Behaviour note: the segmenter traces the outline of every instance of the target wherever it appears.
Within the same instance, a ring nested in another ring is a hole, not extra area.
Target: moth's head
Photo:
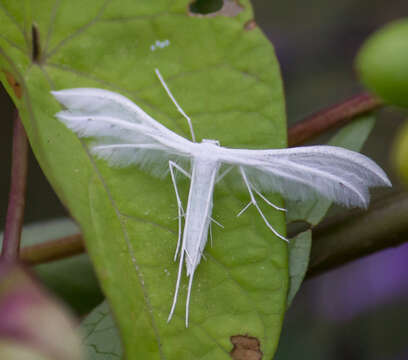
[[[217,146],[220,146],[220,144],[218,140],[208,139],[202,139],[202,141],[200,142],[210,144]]]

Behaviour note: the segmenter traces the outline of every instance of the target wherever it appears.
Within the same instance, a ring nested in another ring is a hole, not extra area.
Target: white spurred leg
[[[288,242],[288,239],[283,236],[276,231],[268,221],[265,216],[262,212],[257,203],[253,193],[252,190],[251,185],[242,167],[240,167],[240,171],[244,182],[248,190],[251,199],[251,203],[254,205],[261,216],[265,223],[272,232],[278,237],[283,240]],[[245,210],[248,206],[248,205],[244,208]]]
[[[211,221],[209,225],[210,241],[210,246],[213,247],[213,242],[212,229],[212,225]]]
[[[177,185],[175,177],[174,169],[178,170],[187,177],[191,178],[190,174],[176,163],[170,160],[169,165],[170,173],[174,188],[177,200],[178,208],[179,229],[178,232],[178,240],[174,260],[176,260],[181,244],[181,219],[184,215],[184,212],[179,194]],[[188,254],[186,250],[181,252],[179,263],[178,272],[175,291],[172,305],[167,321],[169,322],[173,316],[177,301],[180,284],[181,278],[184,259],[184,255],[187,254],[188,257]]]
[[[190,298],[192,287],[193,279],[195,271],[195,270],[191,273],[188,286],[188,292],[186,302],[186,316],[185,321],[186,327],[188,327],[189,315],[189,308]]]
[[[220,223],[211,217],[208,218],[211,220],[209,224],[209,228],[210,240],[211,247],[213,247],[213,243],[212,228],[212,222],[213,222],[217,225],[222,228],[224,228],[224,226]],[[202,256],[204,257],[204,253]]]
[[[196,142],[195,135],[193,129],[191,120],[183,110],[179,104],[177,102],[168,87],[158,69],[156,67],[155,72],[165,90],[172,101],[178,110],[183,116],[187,121],[190,129],[191,135],[193,142]]]
[[[178,170],[182,173],[188,177],[190,177],[190,175],[182,168],[174,162],[170,160],[169,165],[170,173],[175,192],[177,200],[178,210],[178,238],[176,250],[174,258],[176,261],[179,250],[181,242],[182,230],[182,218],[184,215],[184,209],[183,209],[181,200],[179,194],[176,181],[174,172],[174,168]]]
[[[217,225],[222,228],[224,228],[224,226],[222,224],[211,217],[208,218]]]
[[[287,212],[287,210],[276,205],[269,201],[267,198],[254,188],[253,189],[258,196],[259,196],[269,205],[275,209],[281,211]]]
[[[252,204],[252,201],[250,201],[237,215],[237,217],[241,216]]]
[[[258,191],[254,188],[252,188],[255,193],[259,195],[266,203],[275,209],[281,211],[287,212],[288,211],[284,208],[279,207],[271,202],[264,196]],[[250,201],[237,215],[237,217],[241,216],[251,205],[253,205],[252,201]]]
[[[170,321],[172,317],[176,306],[178,295],[181,278],[182,273],[182,269],[184,260],[184,251],[182,251],[181,254],[179,262],[178,273],[177,278],[175,291],[172,305],[167,321],[168,322]]]
[[[223,179],[233,168],[233,166],[228,167],[223,173],[222,173],[218,176],[217,177],[215,181],[215,183],[217,183]]]
[[[176,163],[174,161],[170,160],[169,161],[169,165],[172,164],[170,165],[178,170],[184,175],[188,178],[191,179],[191,175],[184,169]]]

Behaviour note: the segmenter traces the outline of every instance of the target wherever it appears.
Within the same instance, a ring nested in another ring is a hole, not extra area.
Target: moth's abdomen
[[[183,236],[183,249],[186,253],[186,258],[187,275],[192,274],[199,263],[205,246],[207,241],[213,202],[213,193],[216,177],[220,164],[215,161],[211,161],[207,159],[195,158],[192,167],[192,174]]]

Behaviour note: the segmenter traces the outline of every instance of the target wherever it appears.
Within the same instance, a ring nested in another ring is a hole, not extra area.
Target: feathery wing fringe
[[[392,186],[383,170],[371,160],[363,155],[343,148],[330,146],[310,146],[290,149],[274,150],[239,150],[232,152],[225,160],[231,163],[243,165],[250,181],[259,191],[272,192],[277,192],[290,199],[297,200],[304,200],[312,198],[318,194],[338,203],[350,207],[356,206],[366,208],[369,202],[369,195],[368,188],[372,186]]]
[[[225,148],[218,146],[213,148],[215,154],[209,154],[220,162],[243,166],[250,181],[259,191],[278,192],[286,198],[304,200],[319,194],[335,202],[348,206],[367,207],[369,202],[368,188],[372,186],[391,186],[390,182],[381,168],[368,158],[358,153],[337,147],[329,146],[315,146],[273,150],[250,150]],[[171,131],[152,118],[126,97],[106,90],[83,88],[51,92],[68,109],[58,113],[57,117],[81,137],[93,137],[97,139],[91,146],[91,151],[97,156],[107,160],[111,166],[126,166],[135,164],[156,176],[165,175],[169,160],[176,161],[194,159],[194,148],[201,144],[194,143]]]
[[[82,88],[83,89],[71,89],[51,92],[67,109],[56,114],[57,118],[80,137],[91,137],[96,139],[91,145],[91,152],[98,157],[107,160],[111,166],[125,167],[132,164],[138,165],[144,170],[155,176],[163,176],[168,172],[168,160],[178,161],[188,160],[190,156],[185,150],[186,144],[191,142],[168,129],[153,119],[130,100],[118,94],[106,90]]]
[[[327,146],[316,146],[274,150],[256,150],[234,149],[218,146],[218,142],[206,140],[201,143],[192,142],[173,132],[152,118],[126,97],[106,90],[83,88],[51,92],[66,109],[55,116],[81,137],[94,138],[94,142],[90,146],[93,154],[108,161],[111,166],[126,166],[135,164],[157,176],[164,175],[169,168],[178,201],[179,221],[179,234],[177,250],[180,244],[182,208],[172,167],[178,167],[172,161],[185,161],[192,162],[194,175],[192,178],[180,256],[180,261],[173,303],[169,316],[169,321],[175,311],[185,254],[186,260],[187,274],[190,278],[186,303],[186,327],[188,323],[189,303],[194,274],[205,246],[212,212],[213,190],[220,165],[230,166],[217,179],[221,179],[228,172],[231,166],[239,170],[239,177],[249,193],[252,204],[256,206],[267,225],[277,236],[287,240],[278,234],[269,223],[258,206],[252,190],[267,202],[260,192],[277,192],[290,199],[307,199],[317,194],[349,207],[354,206],[367,207],[369,202],[369,186],[391,186],[389,179],[379,166],[361,154],[337,147]],[[193,139],[194,135],[190,120],[175,100],[157,69],[157,75],[171,98],[179,110],[188,120]]]

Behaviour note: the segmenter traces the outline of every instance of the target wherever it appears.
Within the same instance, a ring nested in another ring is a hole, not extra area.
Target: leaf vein
[[[9,45],[15,48],[21,52],[26,56],[27,56],[27,55],[24,49],[18,45],[18,44],[13,41],[9,39],[5,36],[1,34],[0,33],[0,38],[4,39]]]
[[[245,290],[237,280],[232,276],[228,267],[218,260],[212,255],[209,254],[207,255],[209,260],[213,261],[213,263],[224,269],[227,276],[233,283],[235,283],[238,288],[248,300],[250,303],[250,298]],[[264,331],[263,332],[263,338],[265,342],[266,340],[266,324],[264,319],[261,315],[258,309],[255,306],[255,312],[256,314],[263,326]]]
[[[46,54],[54,29],[56,19],[61,3],[62,0],[55,0],[53,7],[49,25],[46,37],[45,42],[43,49],[44,54]]]
[[[113,1],[111,0],[105,0],[96,16],[93,18],[87,23],[83,25],[77,29],[72,33],[62,40],[52,49],[46,54],[44,56],[44,60],[51,58],[57,51],[67,43],[72,40],[78,36],[83,34],[86,30],[98,21],[98,20],[103,14],[109,2]]]
[[[148,312],[151,322],[156,338],[161,359],[165,360],[158,328],[153,316],[152,307],[148,294],[146,290],[144,279],[135,255],[133,247],[130,241],[129,235],[123,220],[123,216],[120,212],[114,199],[107,185],[94,160],[83,141],[81,141],[83,147],[87,155],[96,174],[99,179],[112,206],[119,222],[123,237],[127,245],[130,257],[139,280],[139,283],[141,287],[146,305],[148,309]]]
[[[16,26],[23,36],[27,44],[29,43],[26,32],[24,30],[16,20],[0,2],[0,9],[11,22]]]

